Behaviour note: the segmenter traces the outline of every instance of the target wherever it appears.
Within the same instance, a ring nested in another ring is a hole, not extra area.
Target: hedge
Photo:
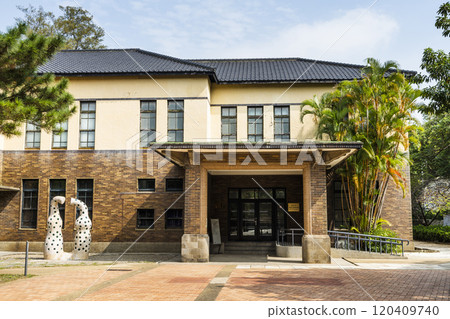
[[[416,240],[428,241],[441,242],[450,242],[450,226],[433,225],[431,226],[418,225],[413,227],[413,238]]]

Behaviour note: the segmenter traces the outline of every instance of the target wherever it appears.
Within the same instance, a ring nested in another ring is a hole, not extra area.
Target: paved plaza
[[[255,256],[247,259],[243,256],[212,256],[210,263],[200,264],[180,263],[176,254],[134,255],[123,256],[120,262],[114,263],[118,256],[110,255],[94,256],[88,261],[80,263],[46,263],[36,254],[31,254],[29,273],[34,276],[0,284],[0,300],[169,300],[173,301],[184,300],[188,301],[201,300],[246,300],[250,301],[301,300],[374,300],[378,301],[395,300],[423,301],[434,300],[450,300],[450,259],[445,250],[445,246],[441,253],[410,254],[408,259],[349,260],[343,259],[334,259],[331,265],[308,265],[292,261],[286,262],[261,256]],[[20,257],[3,252],[0,256],[0,274],[23,274],[23,268],[19,268]]]

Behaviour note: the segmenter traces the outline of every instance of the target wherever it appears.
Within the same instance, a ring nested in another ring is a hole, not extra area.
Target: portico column
[[[184,233],[182,237],[181,248],[182,262],[209,262],[209,237],[207,233],[207,170],[199,165],[188,164],[185,168],[185,189],[186,191],[184,201],[185,201],[184,218]]]
[[[331,253],[330,238],[327,233],[327,199],[326,176],[326,166],[315,164],[310,162],[306,162],[303,171],[303,197],[304,219],[304,225],[305,233],[302,240],[302,259],[304,263],[331,263],[330,255]]]

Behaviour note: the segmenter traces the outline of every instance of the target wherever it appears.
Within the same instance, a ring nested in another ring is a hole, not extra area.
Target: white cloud
[[[399,28],[397,23],[391,16],[361,9],[354,9],[341,14],[337,17],[327,21],[321,21],[310,24],[302,23],[286,28],[266,37],[237,48],[232,48],[223,53],[241,57],[248,56],[262,57],[267,56],[295,56],[345,61],[352,61],[356,63],[362,63],[364,58],[375,55],[381,52],[395,36]]]

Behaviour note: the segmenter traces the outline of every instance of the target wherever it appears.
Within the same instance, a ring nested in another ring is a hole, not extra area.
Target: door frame
[[[278,211],[277,207],[278,207],[277,203],[270,198],[264,198],[242,199],[241,192],[242,190],[257,189],[259,188],[253,188],[246,187],[242,188],[229,188],[227,194],[227,216],[228,225],[227,230],[228,241],[274,241],[276,238],[276,234],[278,227],[278,217],[277,215]],[[243,217],[242,210],[245,202],[254,202],[256,223],[254,236],[243,236],[242,228],[243,226]],[[271,220],[272,224],[272,236],[260,236],[260,209],[259,204],[263,202],[270,202],[272,205],[272,216]],[[271,190],[272,194],[276,200],[281,206],[286,207],[286,187],[267,187],[266,190]],[[234,202],[237,203],[237,236],[230,235],[231,216],[230,209],[230,202]],[[275,190],[284,190],[284,199],[275,198]],[[238,198],[230,198],[230,190],[238,190]],[[283,228],[286,224],[286,215],[285,218]]]

